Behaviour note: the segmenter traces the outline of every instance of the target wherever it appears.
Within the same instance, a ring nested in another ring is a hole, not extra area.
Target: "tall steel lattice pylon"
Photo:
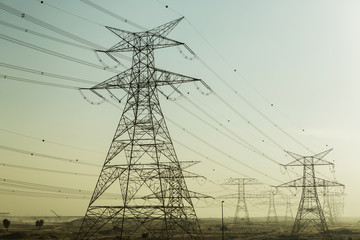
[[[268,224],[271,223],[278,224],[278,219],[276,211],[275,202],[275,198],[276,192],[270,190],[269,193],[269,205],[267,218],[267,222]]]
[[[303,177],[278,186],[279,187],[288,187],[301,188],[302,192],[297,213],[291,233],[294,238],[297,238],[299,234],[305,230],[310,230],[311,227],[323,234],[325,234],[328,239],[330,237],[327,235],[328,227],[319,199],[318,192],[318,188],[329,187],[341,187],[345,186],[336,182],[315,177],[315,166],[324,165],[333,165],[333,163],[323,160],[323,159],[332,149],[328,150],[312,156],[303,156],[290,152],[286,152],[296,160],[284,166],[303,166]]]
[[[246,199],[253,198],[260,198],[263,196],[262,195],[251,193],[246,193],[246,185],[253,185],[260,184],[256,179],[252,178],[232,178],[221,185],[233,185],[237,186],[237,193],[228,195],[220,196],[223,198],[228,198],[237,199],[237,201],[234,219],[234,225],[235,229],[239,229],[239,224],[242,222],[246,224],[251,224],[250,220],[248,208]]]
[[[116,89],[123,89],[127,95],[127,100],[114,136],[78,234],[78,239],[96,239],[100,229],[105,230],[112,228],[116,239],[138,239],[142,238],[157,239],[203,239],[200,227],[191,198],[196,194],[188,190],[182,171],[181,161],[179,162],[160,106],[159,93],[166,95],[161,87],[166,86],[181,94],[178,87],[183,83],[199,81],[207,87],[201,80],[155,68],[154,55],[154,50],[179,45],[183,45],[191,51],[185,44],[166,37],[170,32],[183,18],[179,18],[168,23],[147,31],[134,33],[110,27],[106,27],[121,38],[120,42],[104,52],[112,57],[111,53],[133,51],[131,68],[89,89],[99,94],[96,90],[105,89],[110,92]],[[120,191],[119,199],[115,201],[105,200],[106,192],[114,189]],[[115,183],[117,180],[121,188]]]
[[[284,218],[284,223],[291,222],[294,220],[292,209],[292,205],[291,201],[290,196],[286,196],[286,206]]]

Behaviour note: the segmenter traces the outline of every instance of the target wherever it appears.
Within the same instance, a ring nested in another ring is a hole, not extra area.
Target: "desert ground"
[[[81,223],[81,217],[63,217],[59,218],[51,217],[8,217],[11,223],[8,229],[0,228],[0,239],[52,240],[54,239],[71,240],[76,239],[77,233]],[[224,240],[238,240],[242,239],[251,240],[283,240],[290,239],[290,232],[292,223],[286,223],[280,222],[277,224],[267,224],[265,219],[254,219],[250,225],[241,224],[239,229],[235,231],[231,218],[224,219]],[[335,225],[329,225],[329,235],[333,240],[360,240],[360,222],[355,219],[344,219]],[[204,240],[222,240],[221,223],[221,219],[215,218],[200,219]],[[107,240],[114,239],[112,230],[105,228],[100,231],[97,235],[97,239]],[[308,239],[329,239],[328,236],[323,236],[317,233],[302,233],[302,235],[298,238],[303,240]],[[40,219],[44,220],[44,225],[40,228],[35,226],[35,222]],[[138,239],[144,239],[140,235]]]

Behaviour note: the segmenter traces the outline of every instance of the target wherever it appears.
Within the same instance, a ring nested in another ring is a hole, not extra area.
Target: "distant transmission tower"
[[[326,219],[328,224],[330,225],[334,225],[335,221],[334,222],[335,217],[334,215],[335,213],[334,208],[333,201],[330,200],[334,200],[333,199],[328,189],[329,188],[324,187],[323,191],[323,210],[325,218]]]
[[[252,178],[233,178],[222,184],[223,185],[233,185],[237,186],[237,193],[228,195],[222,196],[224,198],[228,198],[237,199],[237,203],[235,213],[234,221],[234,225],[235,229],[238,229],[238,225],[242,222],[246,224],[250,224],[250,220],[249,213],[246,200],[248,198],[258,198],[263,197],[258,194],[250,194],[252,193],[247,194],[246,191],[246,187],[247,185],[251,185],[260,184],[256,179]]]
[[[277,224],[278,223],[278,219],[275,206],[275,196],[276,192],[274,191],[269,191],[269,206],[268,210],[267,223],[273,223]]]
[[[312,156],[302,156],[294,153],[286,152],[296,160],[284,166],[303,166],[303,177],[278,186],[279,187],[287,187],[302,188],[302,193],[295,221],[291,233],[292,237],[297,237],[302,232],[307,229],[312,227],[322,233],[328,233],[328,227],[318,195],[318,188],[325,187],[341,187],[345,186],[339,183],[318,178],[315,175],[315,166],[324,165],[333,165],[333,163],[323,160],[323,159],[332,149],[320,153]]]
[[[126,103],[92,196],[78,234],[78,239],[98,239],[100,229],[109,230],[110,226],[114,230],[116,239],[136,239],[145,238],[162,240],[175,239],[203,239],[202,233],[191,198],[200,196],[188,190],[184,177],[181,164],[178,160],[159,102],[159,93],[168,97],[160,87],[168,86],[173,91],[182,94],[177,88],[183,83],[199,81],[207,87],[201,80],[155,68],[154,49],[183,45],[191,51],[185,44],[166,37],[171,31],[183,18],[180,18],[145,32],[130,32],[110,27],[106,27],[121,38],[120,42],[104,52],[113,58],[111,52],[133,52],[131,68],[89,89],[101,96],[96,90],[105,89],[115,96],[111,91],[117,89],[123,89],[127,95]],[[101,196],[109,189],[120,191],[119,195],[120,199],[114,202],[110,202]],[[112,185],[118,181],[119,185]]]
[[[338,192],[329,190],[329,188],[324,188],[323,197],[323,206],[325,218],[326,218],[328,223],[333,225],[334,224],[338,221],[338,219],[340,212],[341,205],[338,204],[337,199],[339,199],[339,197],[342,197],[344,193],[342,192]]]
[[[294,219],[292,210],[291,201],[289,196],[287,196],[286,203],[286,208],[285,212],[284,221],[285,223],[290,222],[292,222]]]

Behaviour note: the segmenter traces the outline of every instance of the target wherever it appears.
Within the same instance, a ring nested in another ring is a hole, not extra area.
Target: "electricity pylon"
[[[250,194],[252,193],[247,194],[245,189],[247,185],[253,185],[260,184],[256,179],[252,178],[233,178],[222,184],[223,185],[233,185],[237,186],[237,193],[228,195],[222,196],[222,198],[228,198],[237,199],[237,203],[235,213],[234,221],[234,225],[235,229],[238,229],[238,226],[240,222],[244,222],[246,224],[250,224],[250,220],[249,213],[246,200],[248,198],[260,198],[264,196],[257,194]]]
[[[336,199],[337,199],[343,195],[345,193],[331,191],[327,188],[324,188],[323,191],[323,205],[324,215],[327,220],[328,223],[332,225],[334,225],[338,219],[340,209],[338,209],[339,207],[336,201]]]
[[[323,191],[323,210],[325,218],[326,219],[328,224],[330,225],[334,225],[334,210],[332,202],[329,202],[334,199],[330,199],[330,193],[327,188],[324,187]]]
[[[284,219],[284,223],[291,222],[294,220],[292,209],[290,197],[288,196],[287,195],[286,203],[286,207]]]
[[[168,23],[144,32],[130,32],[110,27],[108,29],[121,38],[120,42],[104,52],[114,59],[111,53],[116,52],[133,52],[131,68],[89,89],[100,96],[97,90],[105,89],[115,96],[112,91],[118,89],[124,90],[127,95],[126,103],[92,196],[78,234],[78,239],[94,239],[99,230],[108,228],[112,224],[116,239],[133,239],[146,238],[162,240],[175,239],[203,239],[202,234],[191,198],[200,196],[188,190],[184,177],[181,164],[178,160],[159,102],[159,93],[167,96],[161,87],[167,86],[177,93],[181,94],[178,88],[182,83],[199,81],[205,85],[202,80],[155,68],[154,49],[183,45],[191,51],[185,44],[166,37],[183,18],[179,18]],[[115,181],[119,182],[120,187],[115,188],[119,193],[121,200],[116,202],[106,202],[101,196],[108,190],[114,188]]]
[[[278,219],[275,206],[275,196],[276,192],[274,191],[269,191],[269,206],[268,210],[267,223],[273,223],[277,224],[278,223]]]
[[[328,233],[328,227],[318,195],[318,188],[325,187],[341,187],[345,186],[339,183],[315,177],[315,166],[324,165],[333,165],[333,163],[323,160],[323,159],[332,149],[328,150],[312,156],[303,156],[290,152],[286,152],[296,160],[284,166],[303,166],[303,177],[278,186],[279,187],[287,187],[300,188],[302,189],[302,193],[297,213],[291,233],[292,237],[297,237],[302,232],[309,227],[312,227],[321,233]]]

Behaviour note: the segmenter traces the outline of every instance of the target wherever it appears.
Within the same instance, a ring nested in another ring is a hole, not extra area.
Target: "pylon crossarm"
[[[284,151],[296,160],[294,161],[282,166],[298,166],[311,165],[309,164],[316,165],[334,165],[334,164],[328,161],[321,159],[324,158],[330,151],[331,153],[332,149],[328,149],[330,150],[327,150],[318,154],[311,156],[302,156],[298,154],[293,153],[288,151]]]
[[[171,39],[163,37],[158,37],[153,41],[152,42],[150,46],[151,47],[154,49],[158,49],[170,47],[182,45],[184,45],[184,43]]]
[[[185,169],[197,164],[201,162],[202,161],[179,161],[179,163],[182,169]],[[170,161],[169,164],[171,163]]]
[[[167,38],[166,37],[171,31],[183,18],[180,18],[175,20],[168,23],[147,31],[143,32],[131,32],[124,30],[106,26],[106,28],[121,38],[121,41],[116,44],[112,47],[106,51],[102,51],[107,53],[114,52],[127,52],[135,50],[133,49],[145,48],[149,48],[156,49],[174,46],[183,45],[184,43]],[[138,44],[138,39],[144,38],[145,37],[149,39],[144,46]]]
[[[130,88],[130,84],[132,80],[131,75],[131,73],[132,69],[128,69],[100,83],[88,89],[91,89],[89,90],[104,89],[118,89],[120,88],[126,90]]]
[[[304,158],[302,157],[304,156],[298,155],[300,154],[293,153],[289,151],[284,151],[293,158],[297,160]]]
[[[216,198],[219,199],[234,199],[238,198],[238,194],[236,193],[234,194],[230,194],[217,196]]]
[[[252,185],[261,184],[257,179],[253,178],[233,178],[235,179],[230,179],[223,183],[220,184],[223,185],[238,185],[240,181],[241,185],[242,183],[246,185]]]
[[[344,187],[346,186],[342,184],[335,181],[331,181],[315,177],[315,183],[316,187]]]
[[[159,166],[165,168],[174,168],[173,163],[171,162],[163,162],[159,163],[147,163],[135,164],[137,163],[131,164],[131,168],[134,169],[138,168],[139,169],[152,169],[155,167]],[[185,169],[197,163],[198,162],[184,161],[179,161],[179,163],[181,167],[181,169]],[[126,168],[125,169],[129,168],[129,165],[127,164],[114,164],[110,166],[116,167],[122,169]]]
[[[195,199],[208,198],[215,199],[215,198],[209,195],[204,194],[192,191],[187,190],[188,193],[190,198],[197,198]],[[157,195],[158,196],[161,195],[161,192],[157,192],[157,193],[150,194],[142,197],[134,198],[135,199],[145,199],[143,200],[152,199],[158,199]],[[166,198],[175,198],[172,196],[168,196],[168,194],[165,194],[163,195],[167,197],[163,197]],[[164,191],[166,192],[168,190],[164,190],[163,193]]]
[[[246,194],[242,193],[241,192],[239,196],[239,193],[235,193],[235,194],[222,195],[215,198],[220,199],[236,199],[240,196],[240,197],[244,197],[244,195],[247,199],[250,198],[256,199],[259,198],[265,198],[269,197],[263,194],[259,194],[247,193]]]
[[[298,188],[305,187],[344,187],[344,185],[340,183],[334,181],[330,181],[323,179],[315,177],[314,176],[314,181],[311,181],[311,185],[310,185],[306,182],[304,182],[303,178],[301,178],[282,184],[275,187],[300,187]]]
[[[188,190],[190,197],[191,198],[201,199],[206,198],[215,199],[215,198],[209,195],[204,194],[192,191],[190,191]]]
[[[207,178],[203,176],[192,172],[186,170],[182,170],[183,174],[183,177],[186,178],[201,178],[205,179]]]
[[[171,39],[163,37],[153,36],[154,39],[149,42],[144,46],[138,46],[136,41],[137,39],[143,37],[140,35],[135,33],[135,36],[134,34],[130,34],[124,38],[119,42],[107,50],[106,51],[98,50],[99,52],[103,52],[109,54],[113,52],[129,52],[138,49],[142,49],[145,47],[153,49],[158,49],[176,46],[180,45],[184,45],[184,43]]]
[[[334,149],[329,149],[327,150],[322,152],[315,155],[314,154],[314,158],[321,159],[324,157]]]
[[[334,165],[334,163],[329,162],[325,160],[314,158],[316,157],[310,156],[312,157],[303,157],[287,164],[283,165],[284,167],[291,166],[297,166],[314,165],[318,165],[316,166],[323,165]]]
[[[155,84],[156,82],[156,86],[161,86],[175,84],[187,83],[190,82],[201,81],[201,79],[199,79],[191,77],[176,73],[160,69],[154,69],[155,72],[157,77],[156,76]]]
[[[293,180],[283,184],[281,184],[277,186],[276,187],[276,188],[289,187],[299,187],[299,188],[303,186],[303,178],[298,178],[300,179]]]
[[[167,36],[177,25],[180,21],[184,19],[184,17],[181,17],[172,21],[159,26],[147,31],[148,32],[155,34],[153,35],[163,36]]]
[[[203,83],[204,86],[210,90],[212,89],[207,85],[200,79],[195,78],[176,73],[164,70],[158,69],[153,69],[157,75],[157,79],[154,81],[148,82],[142,87],[148,87],[152,85],[157,86],[175,85],[184,83],[193,82],[197,81]],[[101,89],[116,89],[120,88],[126,90],[136,85],[132,86],[131,71],[133,69],[129,69],[96,85],[88,89],[92,90]],[[177,89],[177,86],[174,87]]]
[[[129,31],[116,28],[108,26],[105,26],[106,28],[112,32],[125,41],[129,41],[129,45],[130,44],[130,40],[136,35],[134,33]]]

